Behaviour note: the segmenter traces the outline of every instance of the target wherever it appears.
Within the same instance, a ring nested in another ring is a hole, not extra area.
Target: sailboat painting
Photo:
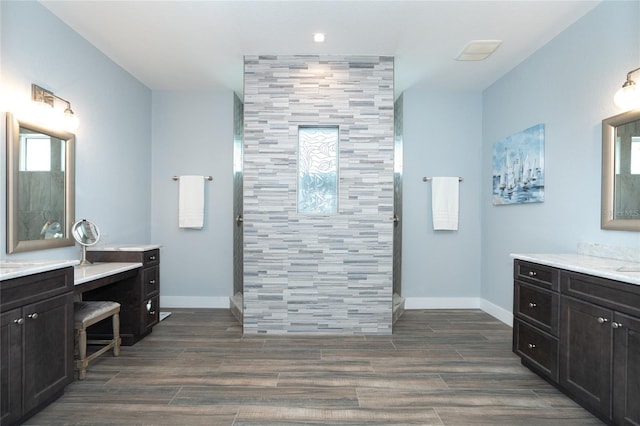
[[[539,203],[544,201],[544,124],[538,124],[494,143],[493,152],[493,205],[503,205],[529,203]]]

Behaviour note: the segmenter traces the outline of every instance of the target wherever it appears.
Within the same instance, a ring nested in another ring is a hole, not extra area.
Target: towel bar
[[[209,181],[212,181],[213,179],[213,177],[211,176],[201,176],[205,179]],[[176,181],[179,180],[180,176],[173,176],[172,179]]]
[[[423,177],[423,182],[431,181],[434,178],[430,177]],[[458,177],[458,181],[461,182],[463,181],[463,178],[462,177]]]

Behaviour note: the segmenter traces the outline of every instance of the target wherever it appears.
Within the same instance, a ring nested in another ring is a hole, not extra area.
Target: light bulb
[[[626,84],[615,94],[614,99],[615,104],[625,110],[629,110],[640,109],[640,88],[637,84],[634,83],[630,84]]]

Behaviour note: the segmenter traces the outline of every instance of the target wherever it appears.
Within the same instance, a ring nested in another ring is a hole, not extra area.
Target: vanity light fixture
[[[323,33],[314,33],[313,40],[316,43],[324,43],[325,39],[325,34]]]
[[[625,110],[631,110],[640,109],[640,87],[631,77],[632,74],[640,71],[640,67],[627,72],[626,80],[622,86],[617,92],[614,97],[614,103]]]
[[[38,121],[45,121],[56,127],[60,127],[67,131],[74,132],[79,128],[79,120],[71,108],[70,102],[56,95],[52,92],[32,83],[32,100],[36,105],[40,107],[40,117],[36,117]],[[58,109],[56,111],[55,104],[56,100],[63,102],[66,106],[61,116]]]

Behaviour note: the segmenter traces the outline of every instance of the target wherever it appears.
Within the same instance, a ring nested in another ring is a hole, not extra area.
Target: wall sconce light
[[[79,128],[79,120],[71,108],[70,102],[35,84],[32,84],[32,101],[36,104],[38,111],[36,121],[42,122],[54,127],[63,129],[74,133]],[[55,107],[55,100],[57,100],[67,104],[61,115],[60,110]]]
[[[640,109],[640,87],[631,77],[632,74],[640,71],[640,67],[627,73],[626,81],[624,83],[621,89],[618,90],[614,97],[615,104],[626,110]]]

